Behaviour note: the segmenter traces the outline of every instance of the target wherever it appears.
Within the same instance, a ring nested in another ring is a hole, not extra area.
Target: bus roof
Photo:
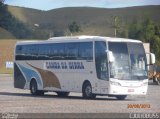
[[[73,36],[59,37],[54,37],[47,39],[50,40],[55,40],[53,41],[60,40],[65,40],[63,41],[68,40],[72,40],[76,39],[84,41],[83,40],[83,39],[86,40],[86,39],[89,40],[89,39],[94,40],[92,39],[96,40],[100,40],[111,41],[115,42],[113,41],[118,42],[140,42],[142,41],[132,39],[120,38],[110,37],[96,36],[87,36],[84,35],[80,36]]]
[[[87,41],[104,41],[119,42],[134,42],[141,43],[141,41],[137,40],[122,38],[107,37],[97,36],[86,36],[82,35],[84,36],[70,36],[58,37],[54,37],[47,39],[49,40],[45,40],[39,41],[40,40],[34,41],[29,41],[31,40],[25,41],[20,41],[16,43],[19,44],[33,44],[50,43],[54,42],[52,43],[56,42],[54,43],[70,42],[74,42]]]

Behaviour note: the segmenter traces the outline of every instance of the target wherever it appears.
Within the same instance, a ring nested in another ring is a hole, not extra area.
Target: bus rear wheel
[[[96,98],[96,95],[92,93],[92,87],[90,83],[85,83],[83,86],[82,90],[83,98],[89,99],[93,99]]]
[[[69,94],[69,92],[56,92],[59,97],[67,97]]]
[[[34,80],[32,80],[30,86],[30,90],[32,95],[44,95],[44,91],[42,91],[38,90],[37,86],[37,82]]]
[[[119,95],[115,97],[119,100],[124,100],[127,96],[128,95]]]

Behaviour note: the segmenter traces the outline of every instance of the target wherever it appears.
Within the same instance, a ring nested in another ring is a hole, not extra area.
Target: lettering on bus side
[[[45,67],[46,65],[46,69],[85,69],[84,64],[83,66],[83,62],[46,62]]]

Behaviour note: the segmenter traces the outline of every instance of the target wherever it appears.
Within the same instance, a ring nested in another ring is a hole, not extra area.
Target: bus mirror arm
[[[149,63],[151,64],[146,64],[146,66],[151,66],[155,64],[153,64]]]

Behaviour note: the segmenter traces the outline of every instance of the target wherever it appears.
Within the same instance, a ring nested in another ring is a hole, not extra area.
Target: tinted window
[[[22,54],[22,46],[17,46],[16,49],[16,58],[14,59],[18,60],[21,60]]]
[[[65,51],[66,55],[65,53],[65,59],[75,60],[78,59],[78,43],[66,43],[65,45],[65,49],[66,53]]]
[[[39,53],[38,54],[39,60],[55,60],[53,59],[58,60],[65,58],[63,57],[64,53],[64,45],[62,44],[55,43],[57,44],[42,44],[38,45],[39,49]]]
[[[65,48],[64,44],[60,44],[56,43],[58,44],[52,44],[50,50],[50,55],[51,59],[60,60],[62,59],[63,61],[65,53]]]
[[[92,60],[93,58],[93,46],[92,42],[77,42],[75,43],[58,43],[40,44],[34,44],[24,45],[18,46],[17,44],[16,51],[16,60]]]
[[[107,55],[106,51],[107,47],[106,49],[106,43],[101,41],[97,41],[96,43],[95,41],[95,55],[96,67],[97,77],[102,80],[109,80],[108,70],[108,66]]]
[[[93,58],[93,46],[92,42],[82,42],[84,43],[80,43],[79,46],[79,59],[92,60]]]
[[[41,60],[49,60],[50,59],[49,55],[50,51],[50,46],[47,44],[39,44],[37,47],[39,48],[38,53],[38,59]]]

